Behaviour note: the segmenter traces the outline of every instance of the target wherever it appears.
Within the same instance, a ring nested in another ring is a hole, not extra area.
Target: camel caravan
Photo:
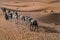
[[[17,13],[19,12],[16,10],[14,10],[6,8],[1,8],[1,9],[3,12],[4,16],[6,20],[13,20],[17,25],[17,21],[19,17],[25,24],[25,22],[29,23],[30,29],[32,31],[36,31],[34,30],[38,29],[38,25],[37,20],[34,19],[30,16],[25,16]]]

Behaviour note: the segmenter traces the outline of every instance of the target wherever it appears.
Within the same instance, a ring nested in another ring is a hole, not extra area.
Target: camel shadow
[[[38,32],[42,32],[53,33],[60,33],[60,32],[53,28],[49,27],[39,26],[38,31]]]
[[[52,13],[54,14],[49,14],[38,18],[38,22],[39,21],[50,24],[50,23],[54,23],[56,25],[60,25],[60,13]]]
[[[55,3],[60,2],[60,0],[55,0],[57,1],[48,2],[51,3]]]

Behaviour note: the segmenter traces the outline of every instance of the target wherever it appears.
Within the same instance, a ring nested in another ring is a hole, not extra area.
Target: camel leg
[[[33,28],[32,30],[33,26],[34,25],[30,25],[30,30],[33,31]]]

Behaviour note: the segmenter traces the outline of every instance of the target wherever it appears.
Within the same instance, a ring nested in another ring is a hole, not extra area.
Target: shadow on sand
[[[50,24],[53,23],[56,25],[60,25],[60,13],[52,13],[54,14],[49,14],[38,18],[38,22],[39,21]]]
[[[55,25],[60,25],[60,13],[54,13],[52,14],[44,15],[44,16],[37,18],[39,22],[48,23],[49,24],[53,23]],[[38,31],[38,32],[42,32],[55,33],[60,33],[60,31],[59,31],[56,29],[51,27],[39,26]]]
[[[60,32],[56,30],[53,28],[41,26],[39,26],[38,31],[38,32],[42,32],[53,33],[60,33]]]
[[[55,3],[60,2],[60,0],[57,0],[49,2],[50,3]]]

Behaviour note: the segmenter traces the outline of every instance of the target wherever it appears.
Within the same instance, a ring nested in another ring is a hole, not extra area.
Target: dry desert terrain
[[[28,23],[25,24],[20,21],[22,20],[18,20],[19,24],[17,26],[13,21],[15,20],[12,20],[12,23],[10,20],[8,21],[5,20],[3,13],[1,10],[2,9],[0,9],[0,40],[60,40],[60,1],[58,0],[41,0],[43,1],[39,0],[1,0],[0,2],[0,8],[1,8],[1,7],[5,7],[13,10],[19,10],[20,11],[19,14],[23,15],[27,15],[32,17],[37,20],[39,27],[39,28],[38,32],[34,31],[36,32],[32,31],[30,31],[29,27],[30,27]],[[50,11],[53,10],[54,10],[54,13],[51,14]],[[47,12],[44,11],[47,10]]]

